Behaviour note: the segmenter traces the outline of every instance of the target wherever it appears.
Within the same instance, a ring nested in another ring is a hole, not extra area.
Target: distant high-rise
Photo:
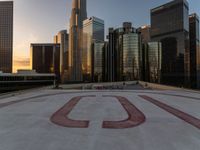
[[[185,0],[173,0],[173,1],[163,5],[155,8],[151,10],[151,41],[156,41],[154,42],[160,41],[162,44],[162,83],[167,84],[181,86],[190,86],[190,67],[189,44],[189,3]]]
[[[148,42],[148,51],[147,49],[148,56],[147,54],[148,68],[149,82],[154,83],[160,83],[161,77],[161,69],[162,63],[161,65],[162,61],[161,62],[162,58],[162,47],[160,42]]]
[[[135,80],[139,80],[140,76],[140,58],[141,40],[140,36],[135,28],[133,28],[131,23],[127,22],[125,22],[124,24],[123,22],[123,27],[115,29],[111,28],[109,30],[108,41],[109,39],[108,46],[108,53],[105,53],[109,56],[108,59],[112,61],[107,65],[113,66],[110,69],[108,75],[111,76],[107,78],[111,80],[112,81]]]
[[[190,68],[191,86],[193,88],[200,88],[200,48],[199,41],[200,43],[199,36],[199,18],[197,14],[192,14],[189,16],[190,32]]]
[[[100,19],[95,17],[91,17],[91,18],[84,20],[83,25],[83,42],[82,61],[82,65],[83,81],[91,81],[93,77],[92,76],[93,72],[92,74],[92,59],[94,59],[93,50],[91,45],[97,41],[102,42],[104,42],[104,21]]]
[[[73,0],[72,7],[72,11],[70,20],[69,43],[69,65],[69,77],[70,81],[82,81],[82,55],[83,33],[83,22],[87,17],[86,4],[86,0]]]
[[[105,46],[105,42],[95,41],[94,43],[93,41],[92,48],[92,81],[95,82],[101,82],[103,79],[103,55]]]
[[[150,40],[151,37],[150,36],[151,32],[150,34],[151,30],[151,27],[149,25],[143,26],[138,29],[139,33],[140,31],[142,43],[147,43],[151,41],[151,38]]]
[[[31,67],[34,71],[35,69],[37,73],[55,73],[58,79],[60,79],[60,44],[53,44],[45,43],[41,43],[39,44],[31,44],[31,57],[30,55],[31,61],[30,59],[31,65]]]
[[[113,81],[114,77],[114,68],[113,70],[114,64],[114,52],[112,50],[114,49],[109,49],[109,42],[107,41],[105,42],[104,43],[103,52],[102,56],[103,54],[102,62],[103,60],[102,66],[103,68],[102,72],[103,70],[103,79],[101,79],[105,82],[108,82]],[[114,35],[110,32],[113,31],[113,28],[110,28],[108,37],[109,37],[110,40],[111,38],[111,36]]]
[[[6,73],[11,73],[12,71],[13,47],[13,1],[0,1],[0,70]]]
[[[160,83],[161,79],[161,75],[162,59],[162,47],[160,42],[147,42],[149,43],[144,43],[142,47],[141,56],[141,76],[140,76],[142,81],[145,81],[155,83]]]
[[[56,44],[60,44],[60,68],[61,80],[63,83],[67,81],[68,65],[68,48],[69,40],[69,36],[67,32],[67,30],[63,30],[61,31],[55,36],[54,37],[54,43]]]

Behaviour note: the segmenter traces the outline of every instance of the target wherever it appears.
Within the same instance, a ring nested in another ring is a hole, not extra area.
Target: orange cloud
[[[13,72],[15,72],[19,69],[30,69],[30,59],[28,58],[15,58],[13,64],[14,62],[13,67]]]

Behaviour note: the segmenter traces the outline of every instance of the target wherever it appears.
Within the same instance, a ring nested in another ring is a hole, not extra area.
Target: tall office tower
[[[186,87],[190,86],[190,67],[189,44],[189,8],[187,0],[175,0],[161,6],[155,8],[151,10],[151,41],[160,41],[162,44],[162,83],[167,84],[179,86],[186,86]]]
[[[156,83],[160,83],[161,79],[161,71],[162,63],[161,65],[162,61],[161,62],[162,58],[162,47],[160,42],[148,42],[147,57],[148,66],[146,68],[148,67],[149,82]]]
[[[197,14],[192,14],[189,16],[190,34],[190,68],[191,86],[193,88],[200,88],[200,46],[199,41],[200,43],[199,36],[199,18]]]
[[[92,66],[93,68],[92,60],[94,56],[92,52],[92,46],[93,42],[97,41],[104,42],[104,21],[100,19],[95,17],[90,17],[92,18],[86,19],[83,23],[83,43],[82,60],[82,65],[83,81],[92,81]]]
[[[149,82],[150,80],[149,75],[149,71],[148,56],[148,43],[142,43],[142,47],[140,53],[140,59],[141,57],[140,61],[140,65],[141,73],[140,80],[143,81]]]
[[[141,37],[142,46],[140,54],[140,62],[141,68],[140,66],[141,72],[140,80],[144,81],[148,81],[148,83],[150,79],[149,78],[149,70],[147,58],[148,54],[148,42],[152,41],[151,40],[150,33],[151,35],[151,29],[150,25],[146,25],[144,26],[140,26],[142,27],[138,28],[138,31]]]
[[[105,46],[105,42],[95,41],[94,43],[93,41],[92,48],[92,81],[95,82],[99,82],[103,81],[103,55]]]
[[[73,0],[72,7],[72,11],[70,21],[69,41],[69,65],[69,77],[70,81],[74,81],[78,82],[82,81],[82,55],[83,33],[83,21],[87,18],[86,5],[86,0]]]
[[[113,50],[108,48],[109,44],[108,44],[109,42],[107,41],[105,42],[104,43],[103,52],[102,56],[103,54],[103,61],[102,65],[103,69],[102,72],[103,70],[103,76],[102,78],[103,82],[112,82],[114,78],[113,75],[114,69],[113,65],[114,67],[114,57],[111,56],[114,56],[112,51]],[[111,30],[110,28],[109,33],[111,33],[110,29]],[[111,34],[108,35],[111,36]]]
[[[13,47],[13,1],[0,1],[0,70],[6,73],[11,73],[12,71]]]
[[[104,62],[105,60],[104,69],[104,80],[108,82],[111,82],[116,81],[116,71],[117,73],[116,62],[115,58],[116,56],[116,52],[114,48],[115,35],[114,28],[109,28],[109,29],[108,33],[109,32],[107,37],[108,41],[106,45],[106,47],[104,51]]]
[[[109,65],[112,65],[111,72],[112,70],[111,76],[112,74],[111,81],[135,80],[139,80],[140,76],[140,55],[141,43],[141,39],[135,28],[133,28],[131,23],[127,22],[125,22],[124,24],[123,22],[123,27],[116,29],[110,28],[108,37],[109,41],[108,46],[108,50],[110,53],[111,60],[114,61]]]
[[[34,71],[35,69],[37,73],[55,73],[58,79],[60,80],[60,44],[47,44],[43,43],[45,44],[31,44],[31,51],[30,55],[31,61],[30,59],[31,65],[31,67]]]
[[[67,30],[63,30],[61,31],[55,36],[54,37],[54,43],[56,44],[60,44],[60,68],[61,82],[63,83],[67,82],[68,65],[68,50],[69,36],[67,32]]]

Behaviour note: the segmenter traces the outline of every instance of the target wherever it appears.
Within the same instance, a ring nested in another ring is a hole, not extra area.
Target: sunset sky
[[[30,43],[40,43],[44,42],[46,43],[53,42],[53,36],[59,31],[67,28],[68,30],[69,19],[71,11],[71,0],[14,0],[14,72],[16,69],[25,68],[23,69],[29,68],[29,61]],[[105,20],[106,32],[108,27],[117,27],[121,26],[122,22],[127,21],[131,21],[136,28],[142,25],[146,25],[150,23],[150,9],[162,4],[171,1],[169,0],[87,0],[88,9],[87,7],[88,17],[95,16]],[[200,0],[187,0],[190,4],[190,12],[196,12],[200,15]]]

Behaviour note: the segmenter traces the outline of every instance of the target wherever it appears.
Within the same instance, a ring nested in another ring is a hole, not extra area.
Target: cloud
[[[14,58],[13,65],[13,72],[17,72],[17,70],[22,69],[31,69],[30,64],[30,59],[28,58]]]
[[[15,66],[30,66],[30,59],[28,58],[17,58],[19,59],[15,59],[14,62]]]

